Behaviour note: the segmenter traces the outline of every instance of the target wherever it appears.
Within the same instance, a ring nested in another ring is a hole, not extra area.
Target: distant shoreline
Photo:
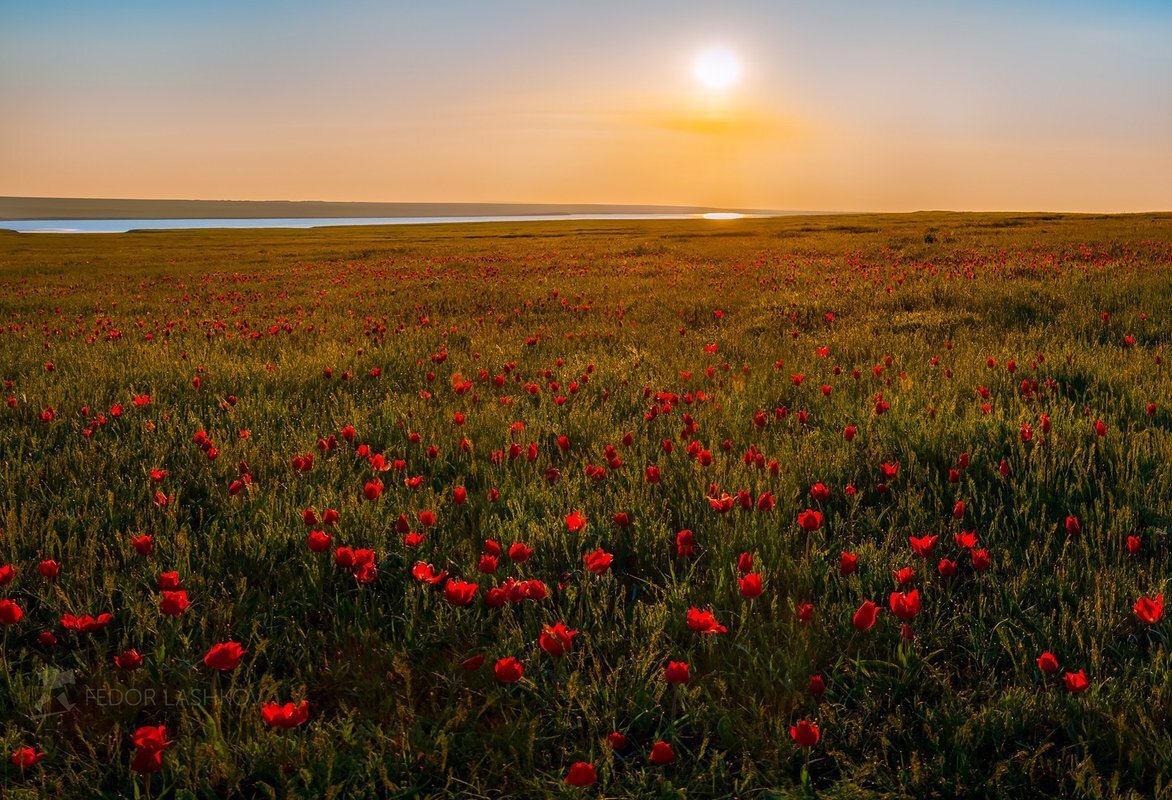
[[[0,221],[43,220],[167,219],[288,219],[434,217],[561,216],[591,214],[694,214],[730,212],[754,215],[802,214],[827,212],[792,211],[694,206],[595,204],[350,202],[306,201],[170,200],[30,197],[2,196],[0,200]]]

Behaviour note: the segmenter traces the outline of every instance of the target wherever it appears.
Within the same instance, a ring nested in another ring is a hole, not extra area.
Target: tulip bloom
[[[28,769],[34,766],[43,758],[45,754],[35,747],[24,746],[15,750],[11,756],[11,763],[21,770]]]
[[[232,641],[214,644],[203,659],[203,663],[210,668],[226,672],[235,669],[239,664],[242,658],[247,652],[238,642]]]
[[[1089,688],[1089,682],[1083,669],[1073,673],[1067,672],[1063,675],[1062,680],[1067,691],[1073,694],[1084,692]]]
[[[587,787],[595,784],[597,780],[597,774],[594,766],[587,762],[577,762],[570,767],[564,779],[565,783],[571,786],[580,787]]]
[[[710,610],[701,610],[695,607],[691,607],[686,614],[686,621],[689,628],[695,632],[705,634],[722,634],[727,632],[727,628],[723,625],[719,624],[714,615]]]
[[[839,568],[840,575],[847,576],[852,574],[856,571],[858,563],[858,556],[847,552],[842,552],[840,557]]]
[[[810,747],[818,743],[821,734],[815,724],[802,720],[790,728],[790,732],[791,738],[798,747]]]
[[[906,593],[892,592],[888,601],[892,612],[903,621],[912,621],[920,613],[921,602],[918,590],[914,589],[910,592]]]
[[[808,509],[798,514],[797,521],[801,528],[807,532],[812,532],[817,530],[823,525],[823,516],[821,512],[814,510]]]
[[[763,590],[762,578],[760,574],[754,573],[750,573],[738,579],[742,596],[748,599],[753,599],[758,597],[762,594]]]
[[[494,674],[498,682],[503,683],[515,683],[519,681],[523,674],[523,663],[512,657],[509,657],[498,660],[494,666]]]
[[[546,626],[539,638],[538,643],[542,650],[554,656],[561,656],[571,651],[573,637],[577,635],[580,631],[567,629],[564,623],[559,622],[552,626]]]
[[[1052,652],[1043,652],[1036,660],[1038,667],[1044,674],[1049,675],[1056,673],[1060,669],[1057,657]]]
[[[600,548],[584,556],[584,560],[587,570],[596,575],[604,575],[609,569],[613,560],[613,555],[606,552]]]
[[[0,625],[14,625],[20,622],[24,615],[23,610],[13,601],[6,599],[0,599]]]
[[[275,702],[266,703],[261,709],[262,717],[265,723],[271,727],[281,729],[290,729],[304,724],[308,719],[308,700],[303,700],[298,704],[290,702],[283,705]]]
[[[444,588],[444,597],[447,602],[455,606],[466,606],[471,603],[478,589],[478,584],[467,582],[453,580],[448,582]]]
[[[653,764],[660,765],[666,765],[674,762],[676,757],[670,744],[662,741],[658,741],[653,744],[650,756],[650,760]]]
[[[863,631],[869,630],[875,625],[880,608],[873,602],[867,599],[859,608],[852,617],[852,624],[856,630]]]
[[[114,656],[113,661],[118,668],[125,671],[131,671],[140,668],[143,662],[142,656],[135,649],[129,649]]]
[[[156,773],[162,770],[162,752],[172,743],[166,738],[167,734],[165,726],[145,726],[138,729],[133,736],[133,740],[136,750],[131,765],[133,771],[144,774]]]
[[[162,599],[160,603],[160,611],[165,615],[175,617],[181,616],[185,610],[191,606],[191,604],[187,597],[186,591],[182,590],[176,591],[164,591]]]
[[[1133,610],[1139,620],[1150,625],[1154,625],[1159,622],[1163,615],[1164,611],[1163,597],[1161,592],[1153,598],[1145,597],[1140,597],[1133,606]]]
[[[685,662],[679,662],[671,661],[665,669],[665,680],[671,684],[685,684],[690,682],[690,665]]]

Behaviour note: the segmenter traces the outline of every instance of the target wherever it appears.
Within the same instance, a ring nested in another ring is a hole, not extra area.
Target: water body
[[[649,220],[698,219],[721,220],[769,216],[718,212],[705,214],[671,213],[627,214],[577,214],[427,217],[293,218],[117,219],[29,220],[0,220],[0,228],[29,233],[121,233],[142,230],[241,229],[281,228],[309,228],[333,226],[401,225],[507,222],[569,221],[590,220]]]

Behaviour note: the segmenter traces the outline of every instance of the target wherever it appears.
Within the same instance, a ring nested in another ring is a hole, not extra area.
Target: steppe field
[[[610,798],[1172,797],[1172,622],[1162,608],[1172,577],[1172,215],[1088,216],[921,214],[642,222],[612,221],[83,235],[0,234],[0,746],[0,797]]]

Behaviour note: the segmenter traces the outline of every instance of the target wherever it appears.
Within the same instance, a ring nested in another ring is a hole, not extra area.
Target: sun
[[[731,51],[723,47],[716,46],[706,49],[697,56],[693,66],[693,73],[697,80],[706,88],[713,90],[721,90],[726,89],[738,80],[741,70],[739,61]]]

